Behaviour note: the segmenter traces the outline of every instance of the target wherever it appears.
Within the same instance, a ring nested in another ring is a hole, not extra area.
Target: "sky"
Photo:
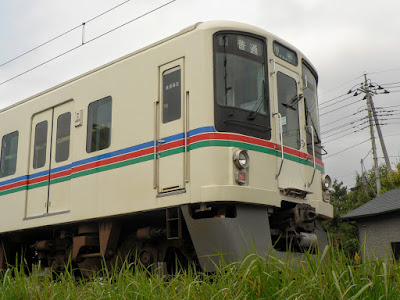
[[[77,0],[61,1],[39,0],[0,0],[0,108],[10,105],[179,31],[183,28],[200,21],[217,20],[231,20],[255,25],[282,38],[302,51],[314,65],[319,75],[319,95],[321,132],[323,143],[328,154],[323,157],[326,173],[350,187],[354,185],[356,172],[360,173],[362,158],[367,169],[373,167],[369,130],[366,126],[366,104],[362,97],[347,93],[350,89],[364,81],[364,72],[372,82],[381,85],[391,93],[372,96],[374,103],[381,116],[382,131],[393,168],[400,160],[400,19],[398,15],[400,8],[400,0],[337,0],[333,1],[303,0],[272,1],[268,0],[111,0]],[[70,32],[35,50],[13,61],[9,61],[70,30]],[[379,140],[377,141],[379,163],[383,163]],[[84,23],[84,38],[86,43],[82,46],[82,23]],[[128,22],[128,24],[101,37],[105,33]],[[137,18],[153,10],[153,13]],[[66,54],[51,61],[62,53]]]

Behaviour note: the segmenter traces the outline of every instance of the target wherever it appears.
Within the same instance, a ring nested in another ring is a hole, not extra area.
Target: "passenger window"
[[[283,137],[284,145],[297,149],[301,148],[300,147],[300,139],[298,103],[301,99],[297,93],[297,85],[296,80],[291,77],[280,72],[278,72],[277,75],[278,96],[279,112],[282,117],[282,121]]]
[[[163,91],[162,95],[163,99],[162,116],[163,123],[167,123],[181,118],[181,71],[180,67],[178,67],[173,69],[165,71],[163,74]]]
[[[40,168],[44,166],[46,161],[47,140],[48,122],[46,121],[42,121],[36,125],[35,132],[34,149],[33,168],[35,169]]]
[[[89,153],[107,148],[111,145],[111,125],[112,99],[110,95],[108,97],[98,100],[89,104],[88,113],[87,141],[87,152]]]
[[[17,155],[18,145],[18,139],[19,133],[16,131],[4,136],[3,135],[1,151],[0,170],[0,177],[10,176],[14,174],[16,170]]]
[[[65,161],[69,158],[70,138],[71,113],[67,112],[67,113],[62,114],[58,117],[57,122],[56,144],[55,161],[57,162],[61,162]]]

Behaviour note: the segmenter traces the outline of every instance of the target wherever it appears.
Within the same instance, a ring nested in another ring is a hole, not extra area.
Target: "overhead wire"
[[[344,149],[340,151],[333,154],[329,155],[324,158],[325,159],[335,156],[338,154],[342,153],[346,151],[356,147],[368,141],[370,141],[370,138],[367,139],[361,142],[350,147]]]
[[[345,132],[354,129],[356,129],[351,133],[359,132],[369,127],[369,125],[357,129],[356,128],[369,122],[368,121],[368,120],[360,124],[354,126],[332,134],[324,137],[325,140],[325,138],[327,139],[331,137]],[[345,136],[341,136],[340,138],[344,137]],[[348,133],[347,135],[349,135]]]
[[[329,100],[321,102],[320,104],[319,102],[319,106],[324,106],[324,105],[333,101],[340,98],[345,96],[349,94],[348,93],[344,93],[346,94],[343,94],[339,96],[333,98]]]
[[[353,125],[358,122],[360,122],[368,118],[369,117],[365,116],[356,120],[354,120],[344,124],[340,124],[339,126],[332,128],[326,130],[321,132],[321,135],[325,135],[327,133],[331,133],[336,130],[342,129],[347,126],[352,125]]]
[[[319,95],[322,95],[326,94],[341,87],[355,81],[356,80],[364,76],[365,75],[361,75],[357,77],[342,84],[330,90],[324,92]]]
[[[400,71],[400,68],[392,68],[394,69],[389,69],[381,71],[373,72],[366,73],[370,75],[384,73],[394,71]]]
[[[343,108],[347,107],[363,100],[364,99],[360,99],[351,103],[340,107],[329,111],[322,114],[319,115],[321,116],[326,115],[334,112]]]
[[[345,119],[353,116],[366,110],[367,109],[362,109],[364,110],[359,110],[356,112],[350,115],[348,115],[344,117],[337,119],[335,119],[335,120],[325,124],[321,125],[321,128],[325,127],[334,123],[338,123],[336,122],[341,121]]]
[[[361,160],[365,160],[369,155],[372,151],[372,149],[371,147],[369,151],[364,158]]]
[[[332,106],[337,105],[337,104],[347,100],[355,96],[353,95],[350,96],[334,103],[327,105],[326,105],[322,107],[320,105],[320,110],[323,110],[327,108]]]
[[[322,138],[324,139],[323,144],[326,144],[340,139],[355,133],[360,132],[370,127],[371,126],[367,125],[361,128],[356,128],[365,124],[368,123],[368,120],[365,121],[357,125],[355,125],[349,128],[341,130],[342,131],[332,133],[331,135],[325,136]],[[383,119],[379,120],[379,126],[395,125],[400,124],[399,122],[384,122],[387,121],[400,120],[400,118],[391,118],[389,119]],[[333,139],[329,139],[329,138],[348,131],[354,129],[356,129],[339,137]]]
[[[391,85],[396,84],[400,84],[400,82],[396,82],[392,83],[387,83],[379,84],[382,86]]]
[[[366,128],[368,128],[368,126],[364,128],[363,128],[360,130],[356,130],[346,134],[342,135],[339,137],[326,141],[324,139],[323,143],[324,145],[331,142],[336,141],[345,137],[351,135],[355,133],[357,133],[365,129]]]
[[[172,0],[170,1],[153,9],[141,15],[110,30],[93,38],[89,40],[84,43],[74,47],[48,60],[43,62],[40,64],[21,73],[2,82],[0,82],[0,86],[19,77],[28,73],[40,67],[73,51],[81,47],[102,37],[116,30],[120,29],[120,28],[140,19],[162,8],[176,1],[177,0]]]
[[[60,34],[41,44],[17,56],[1,64],[0,63],[0,68],[24,56],[48,44],[62,37],[83,26],[83,24],[86,24],[102,16],[131,1],[132,0],[127,0],[123,2],[92,18],[87,21],[68,30]]]

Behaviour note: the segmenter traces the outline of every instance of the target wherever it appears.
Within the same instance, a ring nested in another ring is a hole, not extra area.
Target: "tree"
[[[344,251],[349,255],[353,257],[359,250],[359,245],[357,237],[357,232],[355,222],[342,221],[340,217],[360,206],[377,197],[376,190],[375,171],[371,169],[362,174],[356,174],[356,183],[354,187],[349,190],[342,182],[338,182],[335,178],[330,193],[330,202],[334,208],[334,216],[332,220],[325,222],[325,228],[330,236],[333,246]],[[381,194],[395,188],[400,188],[400,163],[398,163],[395,171],[388,171],[386,167],[382,164],[379,168],[381,179]]]
[[[324,224],[331,241],[333,247],[340,249],[350,256],[354,256],[354,254],[358,251],[359,247],[357,236],[357,232],[355,227],[353,223],[345,222],[340,219],[341,216],[345,214],[349,211],[354,207],[354,201],[349,198],[348,191],[347,187],[343,185],[343,182],[339,182],[335,179],[332,186],[330,193],[330,202],[334,208],[334,215],[332,220],[328,221]]]
[[[383,193],[395,188],[400,188],[400,163],[398,163],[395,171],[388,172],[387,176],[384,178],[382,178],[382,193]]]

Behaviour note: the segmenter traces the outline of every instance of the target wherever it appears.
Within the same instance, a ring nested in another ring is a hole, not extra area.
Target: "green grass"
[[[0,299],[204,299],[208,300],[217,299],[400,299],[400,264],[377,259],[371,260],[361,264],[357,258],[348,258],[343,253],[335,251],[328,247],[323,252],[315,256],[305,255],[302,260],[292,260],[288,258],[279,259],[272,256],[262,257],[255,254],[248,255],[243,261],[222,266],[213,274],[206,274],[192,270],[182,271],[175,275],[167,277],[161,277],[126,263],[119,271],[102,271],[90,279],[85,279],[74,277],[70,269],[63,273],[52,276],[36,269],[28,277],[22,267],[16,267],[0,272]]]

